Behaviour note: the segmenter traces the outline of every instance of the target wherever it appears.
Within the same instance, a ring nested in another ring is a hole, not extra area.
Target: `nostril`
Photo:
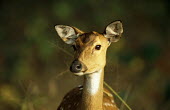
[[[80,63],[79,65],[76,65],[76,69],[79,70],[81,70],[82,67]]]
[[[80,61],[76,60],[74,61],[73,61],[72,65],[70,67],[70,71],[76,73],[80,72],[82,70],[82,66]]]

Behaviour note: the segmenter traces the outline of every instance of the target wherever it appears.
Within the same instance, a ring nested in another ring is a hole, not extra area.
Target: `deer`
[[[60,38],[67,44],[72,45],[73,48],[75,52],[74,53],[74,61],[71,63],[70,70],[74,75],[79,76],[84,76],[84,78],[83,85],[75,88],[69,92],[65,95],[57,110],[119,110],[110,91],[103,86],[104,78],[104,68],[106,64],[106,52],[111,43],[119,41],[123,32],[123,26],[121,20],[117,20],[107,25],[103,33],[99,33],[94,31],[88,32],[84,32],[76,27],[64,25],[56,25],[55,28]]]

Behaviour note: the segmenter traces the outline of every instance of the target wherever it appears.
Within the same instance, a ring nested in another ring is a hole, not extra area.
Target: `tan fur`
[[[79,50],[77,51],[75,56],[77,56],[75,57],[84,64],[85,64],[87,68],[83,69],[86,70],[83,72],[87,73],[91,73],[96,71],[102,68],[104,68],[104,67],[106,63],[106,51],[109,45],[107,38],[106,39],[103,35],[96,32],[89,32],[91,33],[81,35],[78,39],[77,37],[76,44],[76,48],[77,46]],[[86,38],[88,34],[89,40],[89,41],[85,43],[84,44],[83,39],[85,36]],[[101,45],[101,49],[99,50],[95,50],[95,46],[97,45]]]
[[[109,45],[108,39],[101,34],[96,32],[83,33],[83,32],[79,30],[77,31],[81,32],[80,36],[76,39],[75,44],[76,48],[77,48],[75,56],[75,59],[77,59],[83,63],[83,65],[86,65],[83,68],[83,72],[88,75],[85,75],[84,78],[84,85],[81,98],[79,104],[80,105],[75,108],[78,110],[102,110],[105,108],[107,108],[107,110],[118,110],[118,109],[115,104],[115,103],[110,102],[111,99],[113,102],[112,96],[111,98],[105,95],[103,98],[103,86],[104,74],[104,70],[100,73],[99,73],[101,77],[99,83],[100,81],[99,91],[93,95],[89,94],[87,90],[88,82],[89,82],[91,73],[93,74],[96,71],[101,69],[104,69],[104,67],[106,63],[106,52]],[[100,50],[96,50],[95,47],[97,45],[101,45],[101,49]],[[77,98],[79,99],[78,96]]]
[[[75,89],[68,93],[64,98],[62,102],[58,108],[58,110],[118,110],[118,109],[115,103],[111,94],[103,88],[104,72],[104,68],[106,64],[106,52],[111,42],[117,42],[120,38],[123,31],[122,23],[119,21],[115,21],[110,24],[106,27],[105,32],[101,34],[97,32],[93,31],[88,33],[86,33],[74,27],[67,26],[63,25],[58,25],[55,27],[62,40],[64,41],[68,44],[74,45],[76,50],[75,51],[75,61],[77,61],[81,62],[81,67],[82,67],[80,72],[74,73],[76,75],[84,75],[84,79],[83,86]],[[99,49],[94,48],[98,45],[102,47]]]

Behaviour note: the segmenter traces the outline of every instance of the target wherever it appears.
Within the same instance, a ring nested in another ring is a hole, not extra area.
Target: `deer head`
[[[79,76],[87,74],[91,74],[95,72],[99,71],[104,68],[104,67],[106,63],[106,53],[107,49],[111,43],[112,42],[117,42],[121,37],[122,32],[123,34],[123,29],[121,21],[115,21],[106,26],[106,27],[103,33],[99,33],[94,31],[86,33],[74,27],[62,25],[56,25],[55,28],[58,34],[65,43],[72,45],[75,51],[75,58],[70,67],[70,71],[74,73],[75,75],[79,75]]]

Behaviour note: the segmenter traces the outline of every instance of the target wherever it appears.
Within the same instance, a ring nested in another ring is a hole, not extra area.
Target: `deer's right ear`
[[[55,29],[60,37],[65,43],[73,45],[74,44],[76,39],[78,36],[78,34],[74,28],[70,26],[61,25],[57,25],[56,24]]]

